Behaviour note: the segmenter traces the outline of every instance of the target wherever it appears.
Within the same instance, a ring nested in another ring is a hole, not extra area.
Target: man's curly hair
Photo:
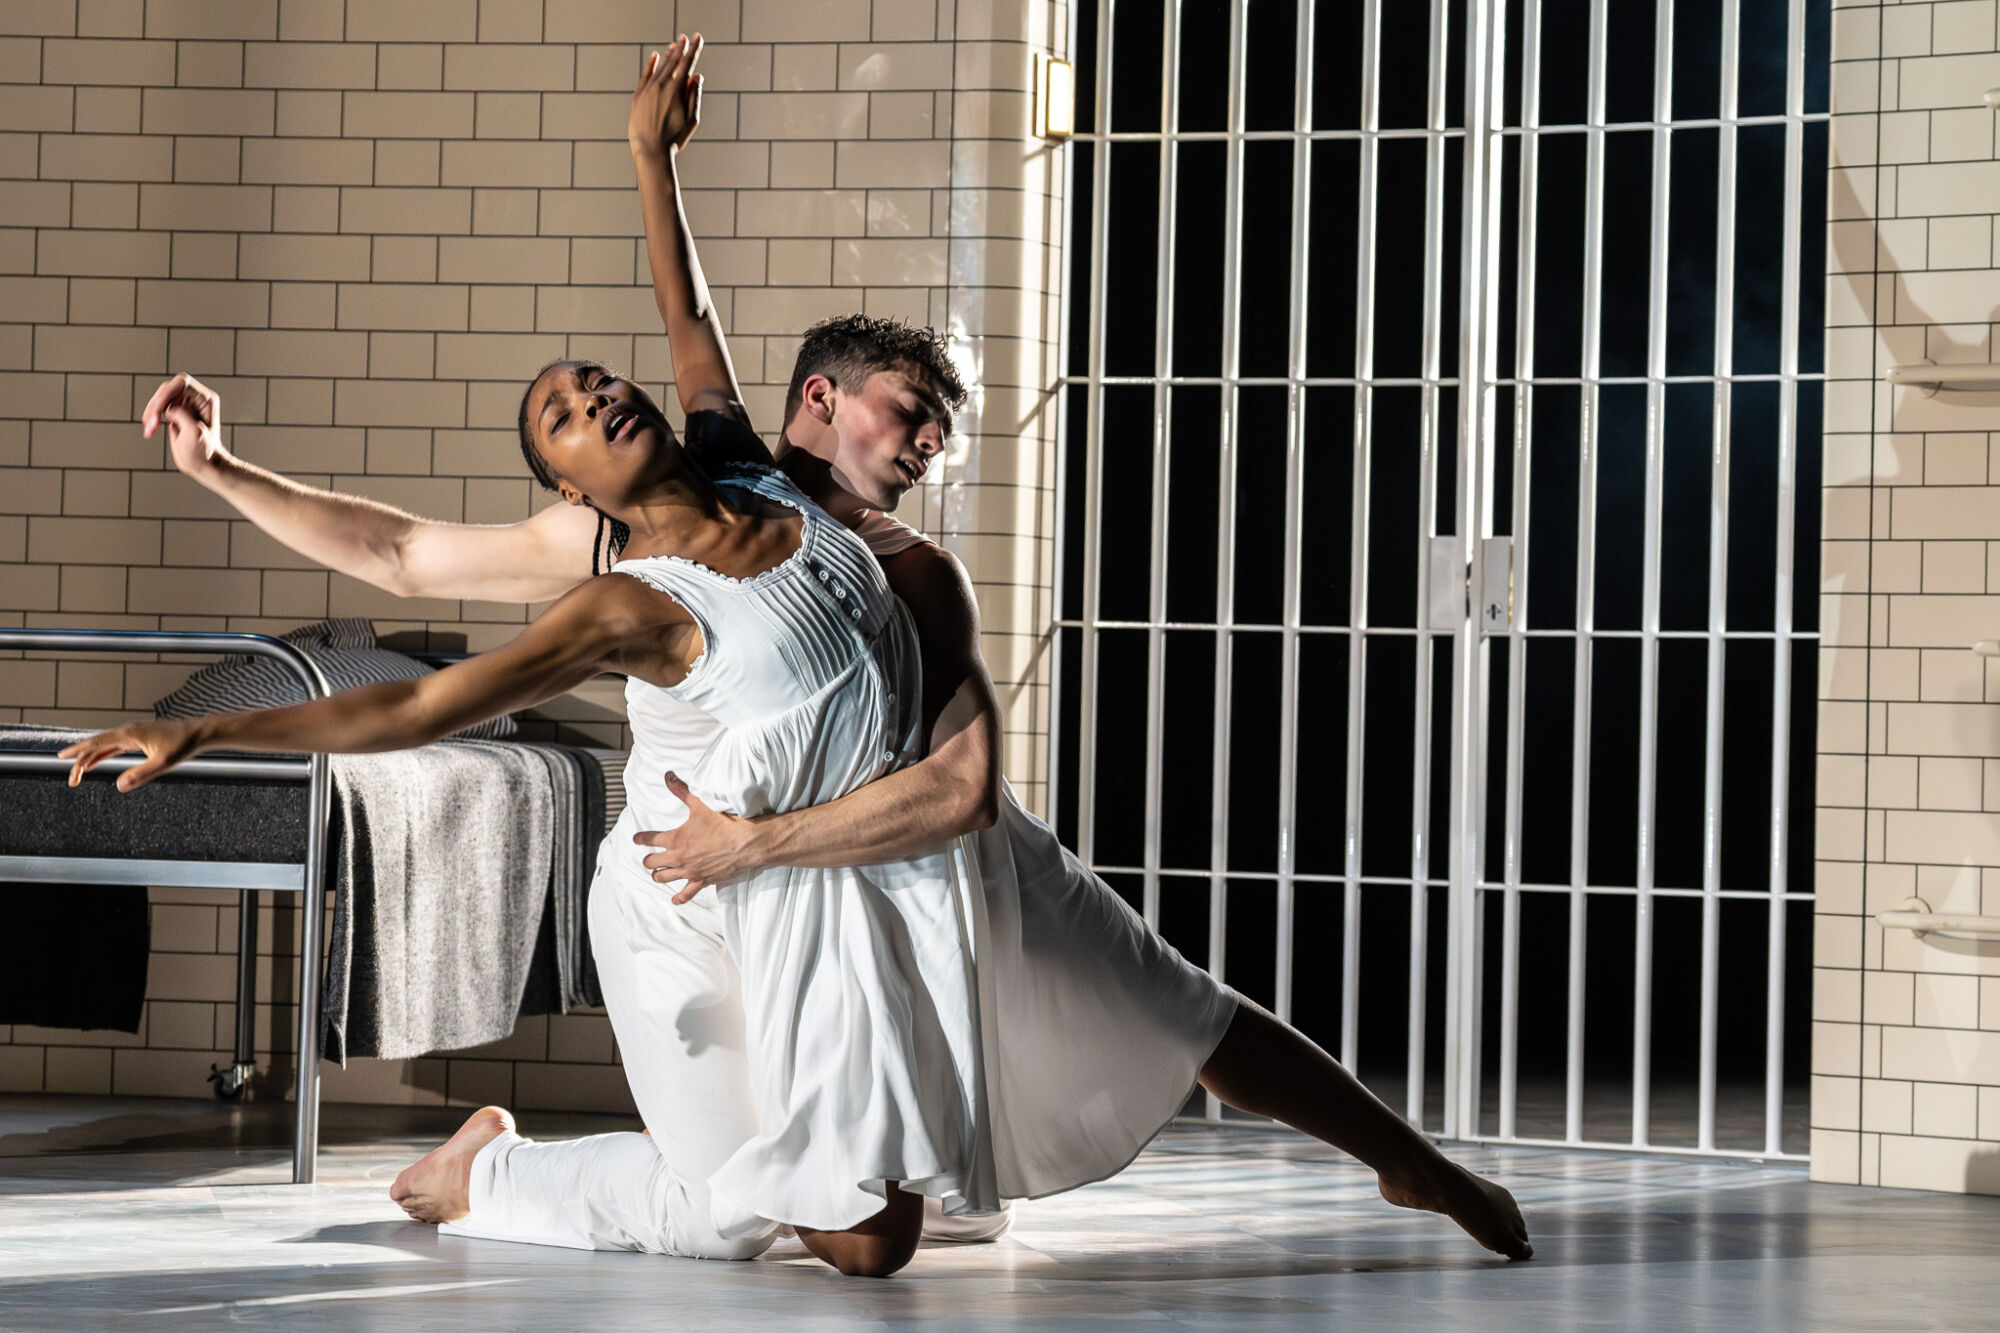
[[[808,328],[800,346],[786,400],[784,419],[788,424],[801,405],[805,381],[817,373],[848,392],[858,391],[873,374],[888,370],[898,370],[923,382],[954,412],[967,401],[967,389],[946,348],[944,337],[933,329],[886,318],[853,314],[822,320]]]

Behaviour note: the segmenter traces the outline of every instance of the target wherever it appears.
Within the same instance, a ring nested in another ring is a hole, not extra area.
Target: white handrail
[[[1918,388],[1927,396],[1933,396],[1942,386],[1981,387],[2000,385],[2000,364],[1986,363],[1957,363],[1941,364],[1926,360],[1920,363],[1893,366],[1885,374],[1886,381],[1892,385]]]
[[[2000,940],[2000,916],[1932,912],[1922,899],[1906,899],[1899,909],[1876,913],[1876,920],[1885,928],[1910,930],[1919,940],[1930,933],[1945,938],[1967,940]]]

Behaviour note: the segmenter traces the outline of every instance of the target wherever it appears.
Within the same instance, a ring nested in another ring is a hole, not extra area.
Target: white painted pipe
[[[2000,365],[1985,363],[1940,364],[1929,361],[1919,363],[1893,366],[1885,374],[1886,381],[1893,385],[1913,387],[1923,390],[1927,397],[1933,395],[1941,388],[1949,386],[1965,388],[2000,385]]]
[[[1929,934],[1935,934],[1945,938],[1969,940],[2000,940],[2000,916],[1932,912],[1922,899],[1912,898],[1905,901],[1899,909],[1877,913],[1876,920],[1886,928],[1910,930],[1920,939]]]

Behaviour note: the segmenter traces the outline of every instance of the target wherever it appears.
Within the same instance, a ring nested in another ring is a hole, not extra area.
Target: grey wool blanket
[[[625,806],[621,781],[626,757],[622,752],[554,745],[541,747],[550,759],[552,769],[566,770],[577,791],[569,805],[559,804],[549,903],[543,934],[551,944],[547,963],[540,952],[521,1013],[568,1013],[573,1007],[602,1005],[603,1000],[589,944],[587,907],[602,841]],[[545,984],[537,985],[541,973],[548,973]]]
[[[501,1040],[514,1030],[550,891],[553,851],[578,835],[573,779],[556,777],[558,759],[538,746],[449,740],[412,751],[333,758],[333,826],[329,840],[340,886],[329,948],[324,1025],[328,1059],[361,1055],[395,1059]]]
[[[589,949],[586,910],[602,836],[609,828],[604,816],[607,803],[607,766],[600,757],[604,752],[554,745],[535,745],[549,763],[556,794],[554,835],[549,896],[520,1008],[521,1015],[565,1013],[578,1006],[603,1003]]]

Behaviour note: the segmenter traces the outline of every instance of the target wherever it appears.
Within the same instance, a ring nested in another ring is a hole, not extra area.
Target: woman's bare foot
[[[1512,1260],[1526,1260],[1533,1255],[1522,1215],[1510,1192],[1498,1185],[1447,1161],[1436,1178],[1393,1181],[1385,1174],[1378,1177],[1380,1192],[1389,1203],[1446,1215],[1483,1246]]]
[[[514,1119],[506,1109],[490,1105],[474,1112],[450,1139],[402,1171],[393,1181],[389,1196],[415,1221],[434,1223],[454,1222],[470,1212],[469,1186],[472,1163],[479,1150],[501,1134],[514,1129]]]

